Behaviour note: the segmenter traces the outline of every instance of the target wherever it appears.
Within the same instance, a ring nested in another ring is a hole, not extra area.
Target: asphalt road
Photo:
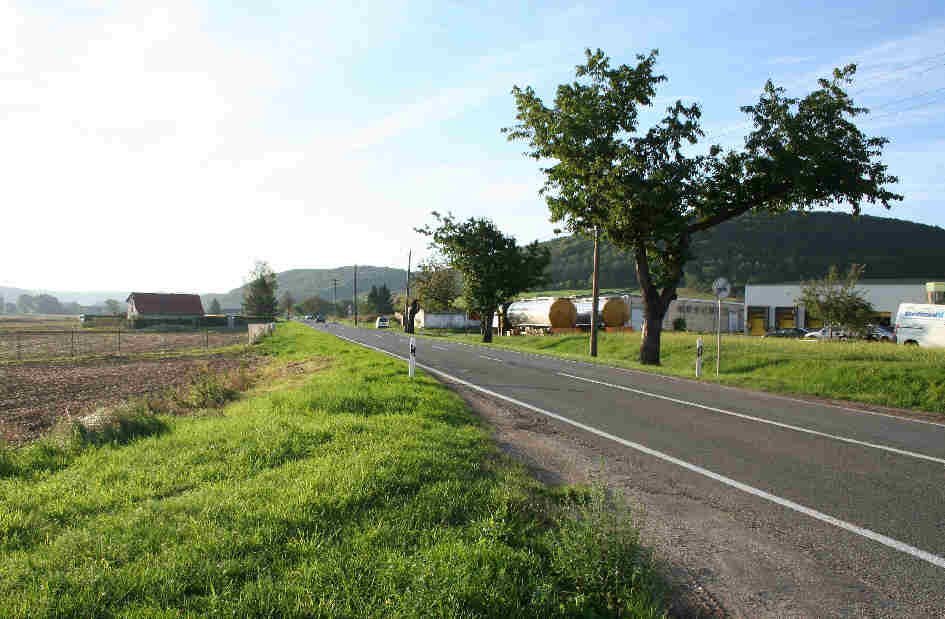
[[[645,458],[652,458],[714,500],[732,503],[783,534],[777,542],[810,549],[823,564],[847,571],[864,583],[877,582],[919,601],[924,608],[941,608],[945,586],[945,424],[922,422],[790,398],[525,353],[417,337],[417,361],[422,369],[438,372],[496,396],[573,425]],[[330,324],[312,326],[404,358],[408,353],[408,336],[399,332]]]

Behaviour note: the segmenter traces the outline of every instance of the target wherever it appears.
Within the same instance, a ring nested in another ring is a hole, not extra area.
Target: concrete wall
[[[718,318],[718,305],[716,300],[711,299],[681,298],[671,302],[662,324],[663,330],[672,330],[674,321],[678,318],[685,318],[687,331],[715,332]],[[744,327],[744,307],[742,303],[732,302],[722,302],[721,332],[741,332]],[[628,324],[635,330],[641,330],[644,315],[642,297],[638,295],[623,295],[624,300],[630,309],[630,320]]]
[[[420,328],[448,328],[453,329],[474,328],[478,328],[480,324],[479,320],[475,320],[469,319],[465,313],[426,313],[421,309],[416,316],[415,321],[415,327]]]

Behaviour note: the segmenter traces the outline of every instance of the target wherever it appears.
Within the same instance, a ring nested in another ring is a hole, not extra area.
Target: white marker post
[[[415,337],[410,337],[409,344],[409,377],[413,378],[415,374],[416,360],[416,352]]]
[[[700,336],[697,341],[697,351],[696,370],[696,374],[697,378],[701,377],[702,367],[703,345],[703,341]]]
[[[718,278],[713,284],[713,294],[717,297],[718,301],[717,328],[717,344],[716,367],[716,376],[720,374],[721,338],[721,299],[727,297],[731,294],[731,286],[727,279],[723,278]]]

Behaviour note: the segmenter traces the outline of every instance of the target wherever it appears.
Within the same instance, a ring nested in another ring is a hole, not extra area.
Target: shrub
[[[686,322],[685,318],[679,317],[673,320],[673,329],[676,331],[686,331]]]

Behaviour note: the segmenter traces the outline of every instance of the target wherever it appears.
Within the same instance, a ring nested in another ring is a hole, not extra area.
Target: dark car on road
[[[791,327],[789,328],[783,328],[770,331],[763,335],[762,337],[791,338],[804,338],[809,333],[806,329],[795,327]]]
[[[322,323],[326,322],[324,315],[320,313],[317,313],[315,317],[315,322],[322,322]]]

